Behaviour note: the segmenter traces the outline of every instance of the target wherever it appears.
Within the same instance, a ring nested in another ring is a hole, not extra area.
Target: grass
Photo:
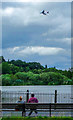
[[[14,117],[4,117],[1,119],[0,120],[73,120],[73,118],[69,117],[51,117],[43,116],[45,117],[40,116],[36,117],[16,117],[12,116]]]

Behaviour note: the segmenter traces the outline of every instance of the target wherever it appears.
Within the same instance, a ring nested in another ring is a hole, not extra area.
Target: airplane
[[[40,14],[46,15],[49,14],[49,11],[47,11],[43,10]]]

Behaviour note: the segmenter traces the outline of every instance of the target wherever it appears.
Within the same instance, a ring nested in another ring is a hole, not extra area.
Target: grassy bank
[[[39,116],[40,117],[24,117],[26,118],[22,117],[4,117],[0,120],[73,120],[73,118],[69,117],[53,117],[49,118],[51,117],[45,117],[47,116],[43,117]]]

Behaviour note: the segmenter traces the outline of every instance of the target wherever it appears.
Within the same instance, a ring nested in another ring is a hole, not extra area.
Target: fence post
[[[29,90],[27,90],[26,97],[26,102],[28,102],[29,96]]]
[[[48,105],[50,105],[49,108],[49,114],[51,118],[51,103]]]
[[[57,90],[55,90],[55,103],[57,103]]]

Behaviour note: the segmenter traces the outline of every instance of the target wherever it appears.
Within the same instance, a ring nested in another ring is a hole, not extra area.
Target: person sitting
[[[28,103],[38,103],[38,99],[34,97],[34,94],[31,94],[31,97],[28,101]],[[31,115],[33,111],[37,114],[37,112],[36,108],[32,108],[31,110],[30,108],[30,113],[27,115],[30,116]]]
[[[18,104],[15,109],[17,111],[22,111],[22,116],[25,116],[26,115],[25,110],[25,101],[22,100],[22,96],[20,96],[19,99],[19,101],[17,101]],[[23,104],[23,106],[19,105],[22,104]]]
[[[19,101],[16,102],[18,103],[24,103],[26,102],[22,100],[22,96],[19,97]]]

